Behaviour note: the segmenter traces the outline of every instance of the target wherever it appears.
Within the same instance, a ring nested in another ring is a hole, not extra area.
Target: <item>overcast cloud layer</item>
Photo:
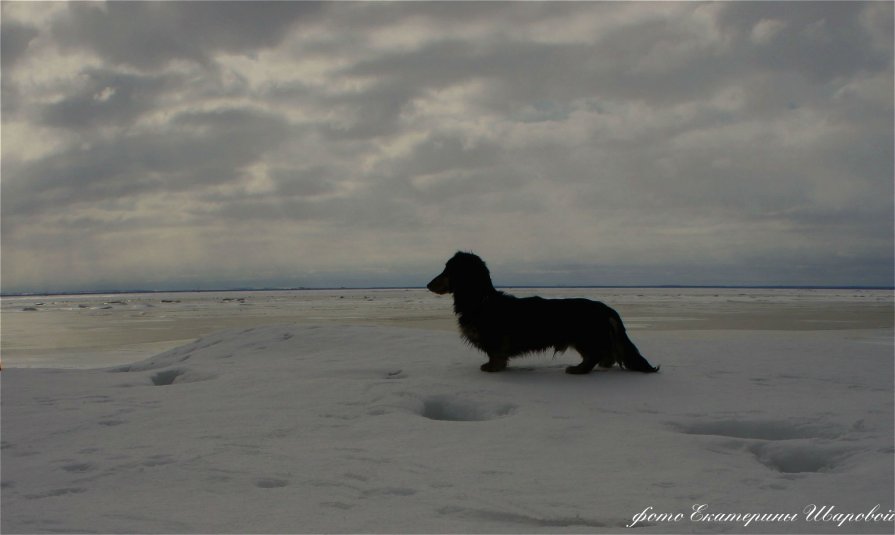
[[[2,280],[4,292],[128,288],[210,288],[240,286],[423,285],[456,249],[477,251],[489,262],[497,284],[674,284],[893,285],[893,3],[584,3],[30,3],[2,2]]]

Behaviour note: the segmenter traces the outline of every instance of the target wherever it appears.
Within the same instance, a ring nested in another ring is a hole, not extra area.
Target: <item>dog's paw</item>
[[[498,372],[504,370],[507,366],[505,362],[497,362],[489,361],[481,366],[480,369],[485,372]]]
[[[588,374],[591,370],[590,368],[586,368],[579,366],[569,366],[565,368],[565,372],[569,374]]]

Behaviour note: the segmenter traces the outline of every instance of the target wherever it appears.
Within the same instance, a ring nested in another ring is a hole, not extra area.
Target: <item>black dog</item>
[[[565,372],[573,374],[586,374],[596,366],[610,367],[617,362],[621,368],[649,373],[659,371],[646,361],[628,337],[621,319],[617,312],[603,303],[586,299],[545,299],[538,297],[518,298],[496,290],[493,286],[487,266],[478,256],[470,253],[458,252],[448,261],[444,270],[427,285],[428,290],[438,294],[453,293],[454,308],[462,335],[473,345],[487,354],[490,360],[480,367],[483,371],[496,372],[505,369],[509,358],[550,348],[560,352],[572,347],[581,354],[583,361],[580,365],[567,367]]]

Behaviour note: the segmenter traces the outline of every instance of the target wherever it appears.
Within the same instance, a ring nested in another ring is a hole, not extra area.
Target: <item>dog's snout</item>
[[[450,291],[449,277],[444,273],[442,273],[436,277],[427,285],[427,289],[439,295],[444,294]]]

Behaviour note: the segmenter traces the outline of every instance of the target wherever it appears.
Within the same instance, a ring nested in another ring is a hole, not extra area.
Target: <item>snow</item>
[[[664,320],[681,302],[631,297],[631,337],[646,357],[663,368],[655,375],[610,369],[578,377],[562,373],[578,357],[572,352],[513,360],[505,373],[485,374],[477,368],[485,358],[432,318],[412,328],[399,321],[359,322],[338,319],[340,311],[353,309],[331,295],[334,313],[306,321],[231,327],[138,362],[94,369],[11,368],[7,352],[2,375],[2,532],[190,533],[409,532],[546,533],[627,531],[638,513],[669,514],[634,523],[638,532],[891,533],[893,521],[838,520],[832,514],[893,510],[893,328],[813,328],[807,319],[801,329],[676,328]],[[700,504],[702,513],[793,514],[792,521],[698,520],[690,517]],[[450,301],[414,293],[408,305],[414,314],[449,313]],[[809,298],[764,302],[770,313],[788,305],[825,309],[827,301]],[[686,315],[730,300],[699,295],[685,302]],[[827,520],[805,513],[812,507],[834,507]],[[126,298],[118,309],[142,310]],[[71,305],[69,315],[89,311]]]

